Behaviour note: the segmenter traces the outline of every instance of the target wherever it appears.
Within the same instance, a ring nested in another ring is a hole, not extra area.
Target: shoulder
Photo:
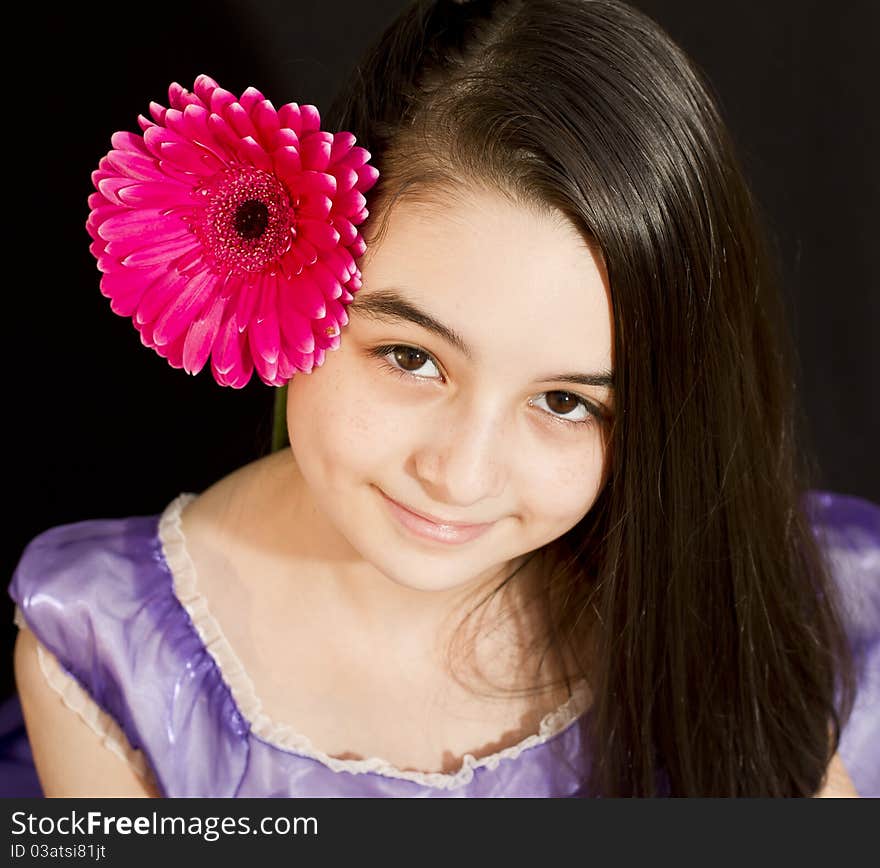
[[[187,495],[181,495],[157,515],[85,522],[55,527],[34,538],[25,549],[10,587],[20,631],[15,648],[16,681],[40,779],[55,795],[112,794],[102,783],[124,795],[148,786],[151,773],[167,794],[232,794],[247,754],[246,728],[216,666],[206,653],[206,642],[177,593],[160,532],[162,521],[178,512]],[[210,764],[184,762],[208,746],[217,754]]]
[[[14,675],[34,763],[44,795],[48,797],[82,796],[157,797],[161,794],[141,752],[133,749],[122,731],[61,668],[54,657],[25,624],[21,624],[14,650]]]
[[[880,795],[880,757],[877,746],[880,735],[880,716],[877,711],[880,694],[880,506],[860,497],[824,491],[811,491],[806,503],[813,531],[821,547],[836,587],[844,626],[856,666],[857,692],[853,709],[843,728],[837,754],[829,766],[824,788],[819,795],[832,797],[859,794],[868,797]]]
[[[859,798],[859,795],[851,778],[839,754],[835,754],[830,763],[822,786],[815,798]]]
[[[156,555],[158,516],[137,516],[125,518],[89,520],[56,526],[37,535],[26,546],[15,569],[9,587],[9,593],[29,627],[56,653],[65,650],[69,642],[79,645],[97,625],[94,619],[111,613],[118,615],[136,603],[149,586],[155,587],[156,570],[162,565]]]
[[[93,519],[55,526],[38,534],[25,546],[13,577],[13,587],[25,585],[39,574],[50,580],[59,581],[68,571],[81,567],[90,567],[109,558],[130,559],[138,554],[154,537],[158,516],[134,516],[125,518]]]
[[[836,588],[846,631],[854,649],[878,643],[880,639],[880,506],[860,497],[824,491],[810,491],[807,495],[805,502],[813,533],[821,548]]]

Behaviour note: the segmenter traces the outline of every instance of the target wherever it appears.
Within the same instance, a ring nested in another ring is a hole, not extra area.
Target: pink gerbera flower
[[[153,348],[173,366],[196,375],[210,358],[214,378],[222,385],[240,388],[248,383],[254,370],[266,385],[282,386],[298,371],[309,372],[323,362],[325,351],[339,347],[341,328],[349,322],[345,308],[361,285],[361,274],[355,260],[365,252],[365,242],[355,227],[368,216],[364,194],[376,182],[379,174],[350,132],[322,132],[316,107],[289,103],[277,110],[253,87],[237,98],[206,75],[200,75],[191,93],[174,82],[169,89],[170,108],[150,103],[151,120],[138,116],[143,136],[119,131],[110,138],[113,146],[92,176],[96,191],[89,198],[90,213],[86,225],[101,274],[100,288],[117,314],[131,317],[144,345]]]

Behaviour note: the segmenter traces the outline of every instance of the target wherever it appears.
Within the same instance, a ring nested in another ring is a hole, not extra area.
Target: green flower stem
[[[287,385],[280,387],[276,387],[273,418],[272,441],[272,453],[276,452],[284,448],[288,441],[286,413]]]

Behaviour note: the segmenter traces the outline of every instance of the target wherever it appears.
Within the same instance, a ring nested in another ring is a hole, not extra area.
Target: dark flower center
[[[205,256],[218,272],[255,273],[273,269],[289,249],[296,234],[294,223],[294,205],[283,183],[271,173],[246,165],[232,165],[206,180],[192,190],[198,206],[188,218],[192,230],[202,243]]]
[[[259,238],[266,230],[269,220],[269,209],[263,202],[255,199],[249,199],[238,206],[233,220],[235,231],[244,239],[248,240]]]

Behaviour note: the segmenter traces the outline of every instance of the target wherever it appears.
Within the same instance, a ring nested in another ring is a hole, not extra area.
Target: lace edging
[[[132,747],[120,726],[110,714],[99,707],[87,691],[62,665],[54,654],[38,642],[37,654],[40,667],[48,683],[59,695],[66,707],[77,713],[99,738],[100,742],[136,772],[138,776],[148,784],[155,784],[145,756],[141,750]],[[16,604],[13,622],[20,628],[30,628]]]
[[[591,694],[585,681],[578,682],[570,698],[558,708],[544,716],[537,732],[512,746],[478,759],[467,753],[459,770],[453,773],[406,771],[377,756],[359,760],[344,760],[330,756],[316,748],[308,737],[298,732],[289,725],[275,722],[264,713],[252,681],[198,589],[196,569],[187,549],[181,522],[182,510],[199,495],[184,492],[167,506],[159,519],[158,532],[164,556],[170,571],[175,595],[188,614],[197,632],[231,693],[239,712],[253,733],[269,744],[315,760],[335,771],[354,774],[373,773],[409,781],[433,788],[452,789],[470,782],[477,768],[495,769],[502,760],[513,760],[526,750],[541,744],[568,728],[588,706]]]

